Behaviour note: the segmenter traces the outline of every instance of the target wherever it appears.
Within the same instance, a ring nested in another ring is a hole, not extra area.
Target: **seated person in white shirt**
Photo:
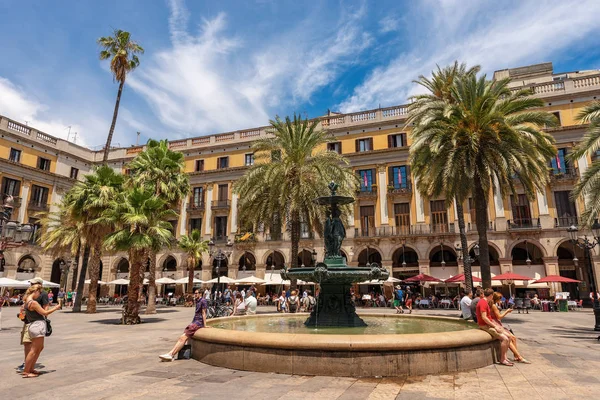
[[[472,296],[472,291],[469,291],[468,293],[464,295],[460,302],[461,316],[463,319],[468,320],[472,318],[471,308]]]

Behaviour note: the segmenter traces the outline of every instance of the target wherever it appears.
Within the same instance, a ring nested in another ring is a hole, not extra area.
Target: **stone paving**
[[[550,313],[532,312],[528,315],[513,314],[506,321],[520,339],[519,345],[523,353],[533,364],[510,367],[495,365],[472,371],[447,375],[401,378],[365,379],[298,376],[237,371],[214,367],[192,360],[161,363],[156,356],[169,350],[178,336],[191,319],[193,310],[189,308],[160,308],[157,315],[144,317],[145,324],[137,326],[116,326],[120,313],[118,308],[101,307],[96,315],[75,314],[65,310],[52,315],[54,334],[48,339],[39,361],[44,374],[35,379],[22,379],[13,369],[21,363],[23,354],[19,341],[20,324],[16,317],[17,308],[3,308],[0,336],[0,399],[40,398],[89,399],[129,399],[134,398],[155,399],[280,399],[459,399],[470,398],[519,399],[600,399],[600,343],[592,329],[593,316],[590,310],[566,313]],[[417,313],[453,316],[458,312],[442,310],[423,311]],[[274,311],[270,308],[258,309],[263,312]],[[392,310],[377,310],[384,313]]]

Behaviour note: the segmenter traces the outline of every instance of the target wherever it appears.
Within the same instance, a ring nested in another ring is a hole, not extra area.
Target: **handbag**
[[[50,322],[50,320],[46,318],[45,320],[46,324],[46,332],[45,336],[47,337],[51,336],[52,332],[51,320]]]

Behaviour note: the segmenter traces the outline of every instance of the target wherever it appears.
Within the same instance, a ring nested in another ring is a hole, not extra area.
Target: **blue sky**
[[[312,117],[323,115],[328,109],[345,112],[402,104],[419,89],[411,82],[421,74],[429,74],[436,64],[445,65],[456,59],[472,64],[480,64],[485,72],[552,60],[556,72],[600,68],[600,19],[600,2],[582,0],[575,5],[567,1],[478,1],[472,0],[424,1],[188,1],[176,0],[162,1],[106,0],[99,2],[62,0],[58,2],[0,0],[0,113],[65,139],[68,125],[78,136],[77,143],[91,146],[102,145],[109,127],[118,86],[112,82],[107,63],[99,61],[96,38],[110,34],[113,28],[128,30],[145,48],[140,67],[128,77],[113,143],[125,146],[135,143],[137,130],[142,132],[142,143],[149,137],[174,139],[266,125],[277,114],[283,116],[296,112]]]

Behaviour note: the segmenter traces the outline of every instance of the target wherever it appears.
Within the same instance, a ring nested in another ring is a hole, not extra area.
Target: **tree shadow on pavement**
[[[107,319],[88,321],[92,323],[97,323],[107,325],[119,325],[128,326],[121,323],[121,318],[117,318],[115,319]],[[155,323],[166,321],[166,319],[162,318],[144,318],[142,314],[140,317],[142,321],[141,325]]]

